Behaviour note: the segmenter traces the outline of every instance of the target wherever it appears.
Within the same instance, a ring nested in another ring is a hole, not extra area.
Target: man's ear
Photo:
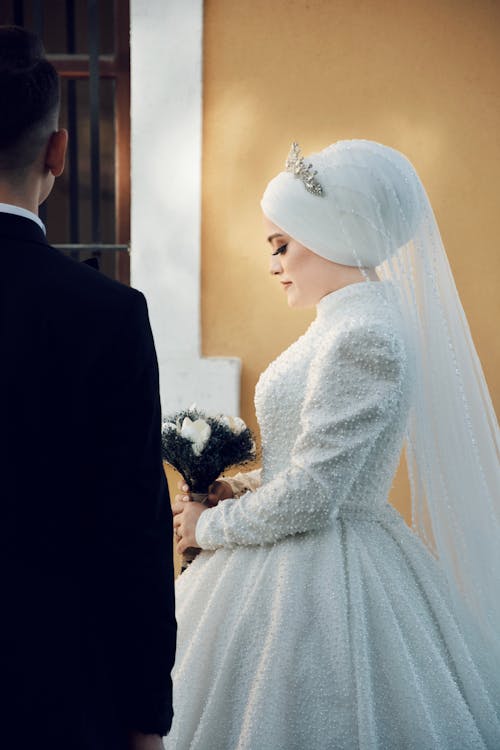
[[[59,177],[62,173],[64,169],[66,153],[68,141],[68,131],[65,129],[60,129],[52,133],[48,143],[45,158],[45,168],[49,170],[54,177]]]

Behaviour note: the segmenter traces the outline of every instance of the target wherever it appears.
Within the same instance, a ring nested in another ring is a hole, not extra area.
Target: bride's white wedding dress
[[[500,748],[496,675],[487,675],[487,655],[460,631],[448,603],[448,592],[437,562],[386,500],[402,447],[412,395],[412,360],[397,309],[378,290],[379,283],[357,283],[322,298],[317,317],[305,334],[272,363],[261,377],[256,390],[256,407],[263,440],[262,487],[204,512],[196,531],[202,552],[177,582],[178,651],[174,675],[174,723],[164,745],[171,750],[473,750]]]

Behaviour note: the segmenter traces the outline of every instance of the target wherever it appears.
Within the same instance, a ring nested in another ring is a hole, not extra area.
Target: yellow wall
[[[416,167],[428,191],[438,219],[458,286],[494,400],[498,403],[500,379],[500,354],[498,345],[500,258],[500,96],[500,4],[481,0],[205,0],[202,314],[204,355],[238,355],[243,361],[242,416],[254,427],[253,390],[259,374],[271,360],[304,330],[314,313],[288,309],[284,296],[267,272],[268,254],[262,231],[259,200],[267,181],[281,169],[292,140],[298,139],[307,154],[339,139],[359,137],[381,141],[404,152]],[[394,501],[408,518],[408,492],[403,479],[396,483]]]

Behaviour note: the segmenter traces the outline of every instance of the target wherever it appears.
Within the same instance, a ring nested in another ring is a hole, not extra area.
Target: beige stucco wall
[[[497,331],[500,320],[500,212],[499,208],[500,156],[500,4],[484,0],[273,0],[205,0],[204,63],[202,282],[203,353],[207,355],[238,355],[243,361],[242,416],[254,426],[253,391],[258,375],[274,357],[303,331],[314,313],[288,309],[285,298],[267,273],[268,253],[261,225],[259,198],[266,183],[282,166],[292,140],[299,140],[307,154],[340,138],[361,137],[380,141],[405,152],[416,167],[428,191],[438,219],[451,264],[494,400],[499,404],[500,360]],[[408,491],[402,477],[396,483],[393,500],[408,518]]]

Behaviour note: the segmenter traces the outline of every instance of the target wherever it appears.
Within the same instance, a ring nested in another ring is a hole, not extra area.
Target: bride
[[[284,290],[290,306],[317,306],[317,317],[305,333],[269,366],[257,384],[255,402],[263,443],[263,469],[216,485],[218,498],[241,494],[210,508],[176,498],[174,523],[180,552],[195,545],[203,551],[177,582],[178,651],[174,675],[174,722],[165,747],[174,750],[497,750],[500,746],[500,561],[498,429],[487,389],[427,196],[411,164],[397,151],[369,141],[338,142],[304,161],[294,143],[284,170],[268,184],[262,200],[270,249],[270,270]],[[412,491],[414,531],[386,501],[404,441]]]

